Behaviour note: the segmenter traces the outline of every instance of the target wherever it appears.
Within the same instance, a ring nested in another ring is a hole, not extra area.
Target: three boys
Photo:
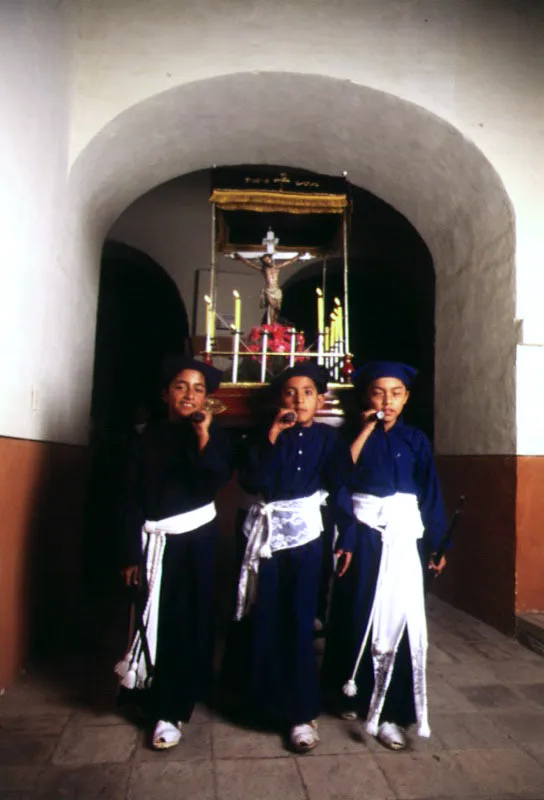
[[[346,691],[354,693],[356,678],[363,688],[344,708],[344,714],[369,713],[367,729],[395,750],[406,745],[403,727],[418,719],[420,735],[428,735],[425,686],[426,628],[419,557],[425,568],[445,529],[444,512],[429,444],[422,433],[403,424],[400,418],[415,371],[395,362],[374,362],[357,373],[356,384],[366,401],[361,428],[349,447],[336,429],[315,422],[315,415],[323,405],[327,379],[325,371],[310,361],[286,370],[272,383],[278,408],[271,425],[251,441],[238,477],[245,491],[263,497],[250,508],[244,527],[247,544],[240,577],[237,617],[250,613],[252,628],[247,678],[254,707],[289,734],[290,745],[298,752],[310,751],[318,743],[317,723],[321,702],[313,638],[323,553],[321,506],[326,496],[338,533],[335,548],[338,563],[323,673],[338,691],[356,665]],[[138,476],[127,496],[133,554],[137,528],[143,526],[148,548],[149,597],[156,586],[148,547],[157,531],[166,535],[162,576],[171,576],[160,590],[159,638],[152,688],[157,723],[153,741],[156,748],[179,743],[179,721],[188,719],[200,690],[199,677],[207,656],[183,664],[179,642],[195,642],[198,653],[209,630],[213,533],[211,519],[193,529],[193,555],[188,559],[189,534],[169,537],[168,517],[199,511],[213,501],[214,492],[229,478],[228,447],[208,418],[200,423],[190,422],[191,415],[205,404],[194,400],[199,391],[203,398],[219,382],[204,364],[182,361],[166,376],[170,422],[187,422],[184,437],[148,438],[154,444],[136,461]],[[182,574],[184,584],[191,584],[203,609],[204,624],[187,621],[189,604],[185,590],[182,599],[176,577]],[[126,581],[137,575],[131,558]],[[377,423],[376,410],[384,412],[383,426]],[[372,627],[372,656],[366,647]],[[381,558],[386,549],[394,558]]]

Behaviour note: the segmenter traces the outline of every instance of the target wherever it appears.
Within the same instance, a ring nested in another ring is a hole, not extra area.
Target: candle
[[[239,358],[240,340],[240,332],[234,324],[230,326],[233,333],[233,353],[232,376],[232,383],[236,384],[238,379]]]
[[[234,304],[234,326],[236,331],[241,331],[241,300],[239,292],[237,290],[233,290]]]
[[[211,312],[211,298],[207,295],[204,296],[204,301],[206,305],[206,341],[205,348],[206,352],[211,352],[212,329]]]
[[[322,290],[318,287],[316,288],[317,302],[317,311],[318,329],[318,333],[322,334],[324,329],[324,299]]]
[[[332,311],[330,317],[331,322],[330,327],[330,344],[332,348],[335,345],[337,337],[337,320],[336,311]]]
[[[330,328],[328,325],[325,329],[325,335],[324,333],[325,339],[325,352],[328,352],[330,348]]]

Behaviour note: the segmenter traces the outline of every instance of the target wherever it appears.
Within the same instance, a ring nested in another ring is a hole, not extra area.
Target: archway
[[[428,247],[436,273],[435,445],[438,453],[450,458],[450,470],[464,476],[466,460],[474,456],[497,456],[515,453],[515,353],[516,349],[514,257],[515,239],[512,207],[499,176],[480,150],[451,125],[425,109],[381,91],[324,76],[278,73],[231,74],[175,87],[127,109],[103,129],[81,153],[71,171],[71,190],[77,219],[76,256],[84,261],[91,276],[96,270],[100,246],[113,220],[139,195],[174,176],[204,168],[241,163],[282,164],[330,174],[347,172],[350,181],[388,203],[410,221]],[[503,505],[497,504],[492,491],[481,495],[488,521],[485,532],[478,523],[478,553],[486,549],[486,535],[492,538],[497,560],[490,568],[489,585],[476,575],[469,576],[474,588],[471,609],[505,628],[504,615],[513,616],[515,572],[515,491],[502,493]],[[486,612],[490,594],[500,597],[500,607]],[[472,462],[478,480],[486,481],[484,466]],[[510,488],[515,476],[507,465],[503,477]],[[473,545],[469,536],[464,560],[470,564]],[[493,532],[497,524],[500,528],[501,546]]]

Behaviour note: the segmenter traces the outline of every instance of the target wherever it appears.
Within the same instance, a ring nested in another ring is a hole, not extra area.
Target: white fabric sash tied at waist
[[[354,513],[359,521],[380,532],[382,539],[382,551],[374,598],[367,626],[351,678],[344,687],[344,693],[351,697],[357,693],[355,678],[372,628],[371,648],[374,670],[374,688],[368,712],[366,728],[369,733],[377,735],[380,717],[392,674],[396,655],[402,635],[407,627],[412,661],[414,697],[419,736],[430,736],[428,718],[426,680],[427,634],[423,578],[417,543],[424,531],[416,496],[408,493],[397,493],[385,498],[364,494],[353,494]]]
[[[204,506],[175,516],[156,521],[146,521],[142,529],[142,546],[145,559],[145,565],[148,593],[143,614],[143,625],[145,629],[151,664],[155,664],[157,641],[159,606],[162,572],[162,564],[167,535],[179,535],[193,531],[212,521],[217,515],[214,501]],[[148,687],[149,683],[143,645],[140,631],[136,630],[130,649],[124,659],[116,665],[115,671],[121,678],[121,685],[129,689]]]
[[[262,502],[254,503],[249,509],[243,528],[247,541],[240,575],[235,620],[241,620],[251,607],[255,601],[260,558],[272,558],[273,552],[300,546],[319,537],[323,529],[321,506],[325,501],[328,493],[323,490],[319,490],[310,496],[288,500],[279,500],[268,503]]]

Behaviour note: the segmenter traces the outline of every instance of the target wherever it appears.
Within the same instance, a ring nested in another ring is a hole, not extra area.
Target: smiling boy
[[[432,559],[445,531],[446,523],[441,494],[430,444],[422,432],[404,423],[402,417],[417,370],[398,362],[379,361],[368,363],[354,374],[354,383],[363,405],[358,432],[350,445],[354,464],[353,505],[358,522],[352,564],[346,576],[335,581],[324,667],[325,680],[339,692],[344,683],[343,717],[351,719],[360,713],[367,717],[367,731],[377,736],[390,749],[403,749],[407,743],[404,728],[417,720],[420,735],[429,736],[425,678],[427,639],[423,589],[423,570],[432,569],[439,573],[445,565],[445,558],[436,566]]]
[[[229,443],[225,432],[218,428],[205,406],[207,396],[219,386],[221,371],[194,359],[181,356],[168,358],[163,365],[162,384],[169,419],[149,427],[138,439],[136,451],[130,463],[124,492],[123,511],[124,521],[123,572],[126,585],[143,584],[146,596],[143,616],[153,675],[148,675],[144,643],[137,632],[128,655],[116,668],[126,689],[150,687],[149,696],[154,725],[152,742],[155,749],[165,749],[180,743],[182,723],[189,721],[196,701],[202,697],[211,674],[212,658],[212,608],[215,546],[217,536],[215,496],[219,488],[229,479],[231,471]]]
[[[237,618],[250,613],[252,628],[248,682],[252,699],[258,711],[289,735],[290,745],[299,753],[313,749],[319,740],[316,719],[320,711],[320,695],[313,641],[313,625],[316,613],[323,547],[321,505],[329,491],[332,514],[339,530],[339,546],[349,554],[355,524],[348,481],[352,467],[349,450],[333,427],[315,422],[316,411],[323,407],[328,375],[322,368],[310,363],[303,363],[284,371],[271,386],[278,410],[270,427],[252,443],[240,473],[240,482],[245,491],[263,496],[263,502],[254,504],[249,510],[244,527],[247,543],[240,579]]]

